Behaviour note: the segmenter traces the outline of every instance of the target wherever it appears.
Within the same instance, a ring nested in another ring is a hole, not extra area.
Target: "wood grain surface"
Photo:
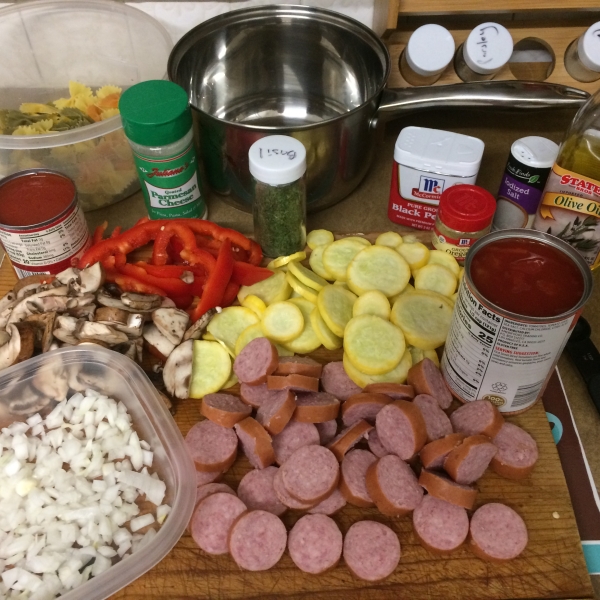
[[[255,573],[240,570],[229,556],[214,557],[204,554],[186,532],[168,555],[150,571],[112,597],[123,600],[175,599],[179,600],[311,599],[344,600],[426,599],[559,598],[594,598],[586,568],[572,507],[558,456],[542,404],[538,403],[530,410],[509,420],[525,428],[537,440],[540,457],[533,474],[523,482],[507,481],[488,471],[480,481],[477,506],[494,500],[508,504],[524,518],[529,532],[529,545],[519,558],[504,564],[487,563],[475,557],[464,547],[445,558],[433,556],[418,544],[412,532],[411,517],[391,518],[383,516],[375,509],[360,509],[349,505],[334,517],[343,533],[357,520],[372,519],[388,524],[398,534],[403,550],[399,566],[391,576],[382,582],[370,583],[354,579],[342,563],[326,574],[315,576],[306,575],[296,568],[286,553],[273,570]],[[175,420],[184,435],[200,417],[200,401],[186,400],[176,404]],[[223,480],[234,488],[251,466],[241,453]],[[6,293],[16,280],[7,259],[0,269],[0,295]],[[312,355],[322,363],[341,359],[341,351],[332,352],[321,349]],[[298,511],[290,511],[282,518],[289,529],[302,514]]]

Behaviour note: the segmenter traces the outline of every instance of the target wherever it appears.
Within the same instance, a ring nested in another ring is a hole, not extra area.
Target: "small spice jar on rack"
[[[578,38],[572,41],[565,52],[564,64],[567,71],[575,80],[583,82],[592,82],[600,79],[600,22],[597,22],[586,30],[586,32]]]
[[[255,142],[249,149],[249,169],[253,179],[253,211],[255,239],[261,246],[265,255],[269,257],[289,255],[304,249],[306,241],[306,150],[301,142],[289,136],[275,135],[265,137]]]
[[[433,234],[433,245],[436,249],[444,251],[455,257],[457,261],[463,262],[470,247],[480,238],[490,232],[493,218],[496,207],[496,200],[492,194],[479,186],[466,184],[459,184],[446,189],[441,196]]]

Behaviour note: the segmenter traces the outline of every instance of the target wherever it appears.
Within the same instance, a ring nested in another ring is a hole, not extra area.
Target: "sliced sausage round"
[[[527,477],[532,471],[538,459],[538,449],[535,440],[523,429],[511,423],[504,423],[498,434],[492,440],[498,451],[491,462],[491,468],[498,474],[505,478],[519,480]]]
[[[252,571],[262,571],[270,569],[278,563],[284,553],[287,543],[287,531],[282,521],[275,515],[269,512],[261,510],[247,511],[238,518],[232,527],[229,536],[229,551],[233,559],[240,568]]]
[[[292,390],[298,392],[317,392],[319,388],[319,379],[317,378],[296,374],[290,374],[292,375],[280,376],[276,376],[272,375],[267,378],[267,386],[269,390]]]
[[[466,437],[460,445],[455,448],[449,453],[444,462],[444,469],[455,482],[465,485],[471,484],[477,481],[484,473],[491,461],[498,451],[496,447],[487,436],[479,435]]]
[[[332,420],[321,423],[314,423],[318,431],[321,445],[326,445],[336,436],[337,430],[337,420]]]
[[[362,507],[369,507],[374,505],[373,499],[370,496],[366,486],[366,477],[367,469],[378,459],[372,453],[366,450],[358,449],[353,449],[345,455],[340,468],[340,483],[339,488],[342,494],[349,503],[355,506]]]
[[[336,566],[342,554],[343,542],[342,534],[334,520],[324,514],[310,514],[302,517],[295,523],[288,536],[288,549],[292,560],[297,567],[304,572],[312,574],[320,574]]]
[[[318,431],[314,424],[306,423],[302,423],[292,420],[285,427],[281,432],[273,437],[273,447],[276,462],[281,466],[299,447],[310,445],[320,444],[320,439]]]
[[[342,401],[346,400],[353,395],[363,390],[351,380],[344,370],[343,363],[340,361],[326,364],[323,368],[321,378],[321,383],[324,390]]]
[[[228,550],[227,540],[231,528],[236,519],[247,510],[246,506],[237,496],[221,492],[210,495],[199,503],[193,514],[189,528],[195,543],[204,551],[210,554],[226,554]]]
[[[275,347],[267,338],[261,337],[252,340],[246,345],[235,359],[233,365],[233,370],[240,382],[255,386],[267,382],[267,377],[274,372],[279,362],[278,353]]]
[[[318,514],[333,515],[343,508],[346,504],[346,500],[338,488],[336,488],[330,495],[319,503],[308,510],[309,514]]]
[[[342,422],[347,427],[352,425],[358,421],[363,419],[372,424],[375,424],[375,419],[378,413],[385,405],[390,403],[392,400],[389,396],[378,393],[365,393],[363,392],[352,396],[342,404],[341,410]]]
[[[427,441],[430,442],[436,440],[453,433],[453,429],[450,419],[440,407],[436,399],[432,396],[424,394],[419,394],[413,399],[413,404],[418,407],[425,422],[427,434]]]
[[[275,460],[271,437],[263,427],[253,417],[249,417],[238,423],[234,427],[245,454],[248,459],[253,466],[258,469],[262,469],[272,464]]]
[[[293,356],[289,357],[279,357],[279,363],[274,373],[276,375],[281,375],[298,374],[310,377],[320,378],[322,372],[323,366],[319,363],[308,357],[300,356]]]
[[[369,494],[382,514],[390,516],[401,516],[407,514],[413,510],[421,503],[423,496],[423,489],[419,484],[415,474],[409,465],[395,455],[389,454],[377,460],[368,467],[366,478],[366,486]]]
[[[326,498],[337,486],[339,479],[339,463],[331,451],[324,447],[318,445],[302,446],[290,456],[281,467],[283,484],[290,495],[304,503],[310,503],[315,504]]]
[[[298,393],[296,399],[296,410],[293,417],[296,421],[308,423],[321,423],[333,420],[337,418],[340,406],[339,400],[329,393],[323,392],[315,392],[311,393]]]
[[[278,467],[270,466],[263,469],[256,469],[248,472],[241,480],[238,486],[237,493],[238,496],[250,510],[260,509],[274,514],[280,517],[288,508],[279,499],[275,492],[273,481],[278,471]]]
[[[401,556],[401,549],[398,537],[392,529],[376,521],[363,520],[355,523],[349,528],[345,536],[343,546],[343,555],[345,563],[353,574],[358,578],[369,581],[378,581],[386,578],[396,569]]]
[[[367,440],[370,451],[377,457],[380,458],[390,453],[386,449],[381,442],[377,433],[376,429],[370,430],[367,435]]]
[[[415,394],[414,388],[411,385],[395,383],[370,383],[362,390],[366,393],[379,393],[384,394],[395,400],[403,399],[410,400],[414,398]]]
[[[469,532],[469,521],[467,513],[464,508],[454,505],[430,495],[426,495],[421,503],[413,512],[413,530],[418,540],[424,548],[435,554],[443,554],[451,552],[461,546],[466,539]]]
[[[237,437],[232,429],[223,427],[209,420],[205,419],[192,426],[185,438],[185,445],[196,466],[196,470],[223,473],[234,463],[237,453]]]
[[[500,503],[490,503],[482,506],[475,511],[471,519],[470,528],[470,548],[480,558],[492,561],[504,561],[514,559],[523,552],[528,542],[528,534],[526,526],[522,518],[512,508]]]
[[[223,475],[223,473],[219,471],[210,472],[206,471],[200,471],[196,470],[196,485],[197,487],[201,486],[218,481]]]
[[[454,431],[458,433],[463,433],[468,436],[481,434],[492,438],[496,436],[505,422],[501,414],[493,404],[487,400],[476,400],[462,405],[451,414],[450,418]]]
[[[257,410],[256,419],[271,435],[276,435],[280,433],[290,421],[296,409],[296,405],[294,393],[289,390],[281,390],[267,399]]]
[[[209,483],[197,487],[196,498],[195,504],[197,506],[199,502],[200,502],[209,496],[216,493],[226,493],[236,495],[234,491],[231,487],[224,483]]]
[[[280,502],[289,508],[299,510],[307,510],[315,506],[314,503],[304,503],[291,496],[285,487],[283,483],[281,470],[279,468],[273,480],[274,490]]]
[[[251,415],[252,408],[243,402],[236,396],[229,394],[221,393],[207,394],[202,400],[201,407],[201,414],[215,423],[224,427],[231,428],[238,422]]]
[[[407,379],[408,384],[411,385],[418,394],[426,394],[432,396],[437,400],[440,407],[445,410],[449,408],[452,402],[452,395],[446,384],[440,371],[433,361],[429,358],[425,358],[410,368],[408,372]]]
[[[383,407],[376,417],[376,427],[379,439],[384,447],[391,453],[397,455],[404,460],[410,460],[423,446],[427,439],[426,425],[419,408],[410,402],[403,400],[397,400]]]
[[[341,431],[327,446],[334,454],[340,463],[343,459],[344,455],[362,439],[369,431],[373,430],[373,426],[363,420],[362,420],[349,427]]]
[[[240,386],[240,393],[242,401],[254,408],[258,408],[270,399],[274,397],[279,397],[281,394],[281,390],[268,390],[267,383],[256,386],[252,386],[242,383]]]
[[[422,448],[419,454],[422,466],[427,469],[442,469],[446,458],[451,451],[462,443],[466,436],[461,433],[453,433],[442,438],[429,443]]]
[[[469,510],[473,508],[477,494],[477,490],[473,487],[456,483],[443,474],[422,469],[419,478],[419,483],[430,495],[455,505],[460,506]]]

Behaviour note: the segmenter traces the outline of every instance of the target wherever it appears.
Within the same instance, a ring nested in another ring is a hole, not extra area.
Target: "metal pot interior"
[[[390,70],[387,50],[373,32],[356,21],[334,12],[307,7],[286,5],[260,7],[236,11],[217,17],[194,28],[175,46],[169,61],[169,77],[188,91],[192,106],[220,120],[262,128],[304,127],[342,116],[375,98],[383,88]]]

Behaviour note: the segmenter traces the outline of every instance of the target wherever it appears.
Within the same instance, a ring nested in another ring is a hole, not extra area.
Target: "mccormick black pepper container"
[[[305,181],[306,163],[306,150],[302,143],[292,137],[280,135],[266,136],[256,142],[249,148],[249,167],[253,180],[253,211],[255,240],[261,245],[264,255],[274,257],[289,255],[304,249],[306,241],[306,185]]]

